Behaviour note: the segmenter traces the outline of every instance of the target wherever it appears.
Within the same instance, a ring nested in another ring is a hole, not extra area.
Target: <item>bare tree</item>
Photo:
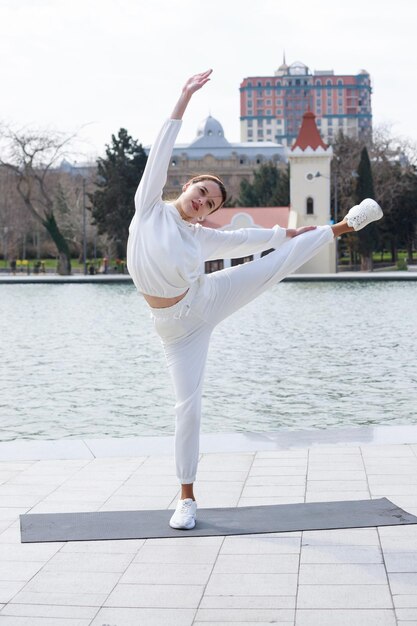
[[[51,237],[56,247],[58,261],[57,270],[59,274],[66,275],[71,274],[71,258],[68,243],[56,219],[57,210],[57,201],[56,186],[53,174],[53,169],[64,156],[73,136],[64,136],[58,133],[29,131],[25,130],[17,131],[7,128],[3,128],[1,133],[0,156],[0,164],[9,169],[13,174],[17,190],[26,208],[32,217],[45,228]]]

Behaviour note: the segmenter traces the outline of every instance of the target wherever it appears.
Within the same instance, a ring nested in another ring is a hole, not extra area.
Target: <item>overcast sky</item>
[[[372,101],[374,124],[391,124],[393,133],[417,141],[417,2],[413,0],[352,0],[346,1],[314,0],[209,0],[0,0],[0,120],[13,124],[71,132],[80,129],[85,155],[90,158],[102,154],[113,133],[124,126],[134,138],[145,145],[151,144],[160,124],[170,113],[184,81],[190,75],[210,67],[214,70],[211,82],[195,95],[188,109],[178,141],[187,142],[194,138],[198,125],[209,113],[221,121],[228,141],[240,141],[239,112],[239,85],[246,76],[271,76],[282,61],[284,49],[288,64],[300,60],[312,70],[333,69],[336,74],[353,74],[365,68],[370,74],[373,88]]]

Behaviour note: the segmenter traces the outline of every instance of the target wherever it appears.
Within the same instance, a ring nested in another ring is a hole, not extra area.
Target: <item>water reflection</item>
[[[257,431],[379,424],[409,424],[415,422],[417,401],[417,291],[415,283],[378,283],[344,282],[340,283],[283,283],[221,324],[214,334],[208,363],[204,402],[203,432]],[[158,338],[154,333],[146,306],[131,285],[8,285],[1,288],[1,319],[0,440],[102,437],[127,437],[173,433],[172,391]]]

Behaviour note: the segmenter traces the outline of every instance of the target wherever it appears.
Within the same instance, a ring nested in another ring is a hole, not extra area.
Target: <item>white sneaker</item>
[[[175,511],[173,515],[170,520],[169,524],[172,528],[177,529],[184,529],[189,530],[195,527],[196,519],[197,504],[192,498],[186,498],[188,499],[179,500]]]
[[[350,209],[346,216],[348,226],[353,227],[355,231],[357,231],[363,228],[372,222],[382,218],[383,214],[381,207],[376,202],[376,201],[370,198],[366,198],[358,205],[356,205]]]

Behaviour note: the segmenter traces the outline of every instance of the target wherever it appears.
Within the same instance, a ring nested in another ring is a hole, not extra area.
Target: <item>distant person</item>
[[[169,524],[175,529],[192,529],[195,524],[197,507],[193,489],[198,463],[202,392],[205,366],[211,333],[217,324],[292,273],[340,235],[357,230],[382,217],[382,212],[375,200],[367,199],[351,209],[344,220],[334,225],[288,229],[275,226],[271,229],[245,228],[233,231],[222,231],[204,227],[198,223],[224,205],[227,189],[218,177],[206,174],[194,177],[183,185],[179,196],[172,202],[163,202],[162,196],[172,152],[184,112],[193,94],[207,83],[211,74],[209,70],[187,80],[170,119],[166,120],[152,147],[135,198],[136,211],[131,223],[127,252],[128,269],[138,290],[150,306],[156,331],[162,342],[176,397],[175,455],[177,476],[181,484],[180,499]],[[201,271],[204,261],[248,256],[272,248],[276,249],[262,258],[205,275]]]
[[[17,274],[16,273],[16,268],[17,264],[15,259],[12,259],[10,262],[10,268],[13,275]]]

